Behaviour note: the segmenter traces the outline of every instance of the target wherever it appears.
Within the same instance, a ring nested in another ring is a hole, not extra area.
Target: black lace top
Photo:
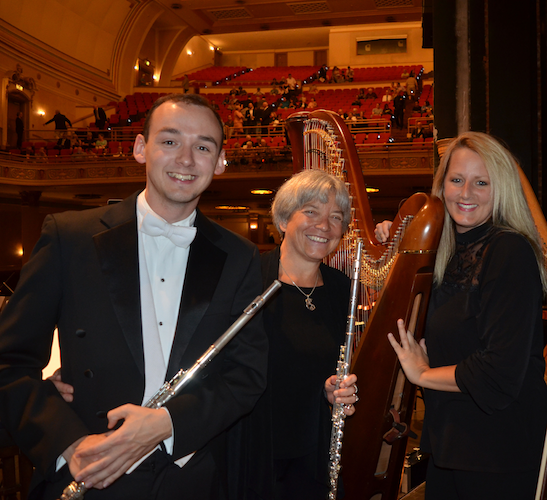
[[[483,256],[494,236],[499,233],[499,230],[488,223],[475,237],[475,233],[469,233],[457,234],[456,252],[453,258],[447,267],[442,285],[456,289],[469,291],[479,286],[479,275],[481,271],[483,262]]]
[[[503,472],[530,470],[539,464],[547,420],[547,388],[544,381],[543,336],[541,313],[542,291],[536,259],[529,243],[519,234],[501,229],[486,223],[465,233],[456,235],[457,245],[455,254],[447,267],[442,285],[433,289],[425,335],[431,367],[456,365],[456,381],[462,393],[426,390],[426,414],[422,439],[422,449],[432,452],[437,466],[461,470]]]

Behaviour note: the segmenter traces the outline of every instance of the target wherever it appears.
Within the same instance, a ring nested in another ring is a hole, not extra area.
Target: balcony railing
[[[97,183],[145,182],[145,166],[139,163],[129,154],[113,154],[104,152],[80,155],[54,154],[46,156],[0,153],[0,184],[37,186],[70,185]],[[358,154],[364,174],[368,172],[405,173],[411,174],[419,171],[433,171],[433,142],[420,141],[400,143],[366,143],[357,145]],[[226,148],[227,174],[240,174],[258,175],[262,172],[285,172],[289,174],[292,170],[292,154],[289,146],[284,145],[277,147],[252,147]]]

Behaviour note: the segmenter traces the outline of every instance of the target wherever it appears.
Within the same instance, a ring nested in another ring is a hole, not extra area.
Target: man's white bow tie
[[[147,213],[143,219],[140,229],[143,233],[154,237],[159,236],[163,236],[171,240],[177,247],[187,248],[191,244],[195,237],[197,230],[195,227],[181,226],[177,226],[169,223],[156,217],[151,213]]]

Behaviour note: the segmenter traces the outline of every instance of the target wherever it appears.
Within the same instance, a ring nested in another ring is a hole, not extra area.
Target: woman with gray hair
[[[331,424],[329,403],[334,399],[346,405],[346,414],[351,415],[355,410],[353,404],[358,400],[355,375],[350,375],[333,395],[336,379],[334,375],[340,346],[344,342],[350,287],[349,279],[341,272],[324,264],[323,259],[335,251],[350,222],[350,200],[344,182],[321,170],[307,170],[293,176],[279,189],[272,206],[273,220],[282,238],[281,246],[262,256],[263,281],[266,285],[278,278],[282,283],[281,291],[264,307],[264,322],[270,344],[268,384],[267,389],[248,419],[248,485],[244,494],[239,494],[236,498],[267,499],[325,499],[329,492],[328,469],[329,459],[328,454]]]

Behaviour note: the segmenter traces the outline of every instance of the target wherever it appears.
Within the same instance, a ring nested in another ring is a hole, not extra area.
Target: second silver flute
[[[185,386],[191,381],[195,374],[199,372],[212,361],[212,360],[225,346],[262,307],[282,285],[279,281],[275,280],[263,294],[256,297],[244,310],[242,314],[205,352],[194,364],[192,367],[186,370],[182,369],[170,380],[165,382],[161,388],[147,401],[144,407],[148,408],[157,409],[161,407],[181,390]],[[81,500],[87,491],[84,482],[80,482],[72,481],[64,490],[59,500]]]
[[[349,301],[345,344],[340,347],[340,354],[337,366],[337,381],[335,390],[339,388],[341,382],[348,376],[353,350],[358,289],[360,280],[361,258],[363,244],[362,240],[358,240],[351,281],[350,303]],[[344,405],[341,403],[333,403],[332,418],[332,425],[330,447],[329,454],[330,458],[329,473],[329,481],[330,485],[329,500],[336,500],[338,487],[338,480],[341,468],[341,455],[343,432],[345,420]]]

